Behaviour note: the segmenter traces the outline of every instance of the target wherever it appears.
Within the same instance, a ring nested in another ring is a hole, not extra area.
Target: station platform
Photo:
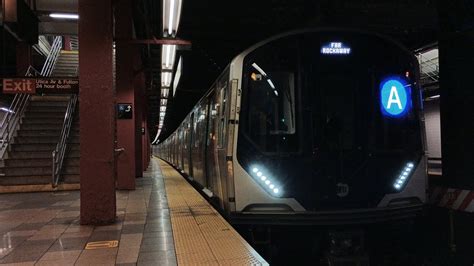
[[[117,191],[117,220],[115,224],[104,226],[84,226],[79,224],[80,206],[79,191],[8,194],[0,195],[0,265],[268,265],[268,264],[184,178],[170,166],[164,162],[154,158],[143,178],[137,180],[137,189],[133,191]]]

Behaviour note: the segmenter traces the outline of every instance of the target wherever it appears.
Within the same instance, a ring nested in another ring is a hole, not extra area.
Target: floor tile
[[[47,223],[24,223],[15,228],[15,231],[24,231],[39,230]]]
[[[0,263],[11,263],[24,262],[35,261],[39,259],[46,251],[50,247],[54,240],[29,240],[24,242],[16,248],[7,256],[0,260]]]
[[[49,252],[45,253],[37,263],[36,265],[72,265],[75,263],[82,251],[78,250],[79,251],[71,251]]]
[[[148,261],[155,261],[166,260],[175,258],[175,254],[174,251],[156,251],[152,252],[140,252],[138,260],[139,262]]]
[[[55,251],[64,251],[79,250],[83,250],[89,238],[88,237],[78,238],[65,238],[61,237],[55,241],[53,245],[49,248],[48,252]]]
[[[124,225],[122,228],[122,234],[132,234],[143,233],[144,229],[144,225],[139,224],[137,225]]]

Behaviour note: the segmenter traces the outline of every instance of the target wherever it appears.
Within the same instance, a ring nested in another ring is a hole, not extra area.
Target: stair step
[[[48,151],[44,150],[40,151],[26,151],[10,152],[8,158],[11,159],[51,159],[52,157],[52,151],[53,151],[56,144],[55,143],[53,149]]]
[[[21,167],[25,168],[26,167],[51,167],[52,163],[52,158],[43,158],[41,159],[5,159],[5,167]],[[77,165],[72,165],[75,166]]]
[[[0,185],[8,186],[9,185],[30,185],[43,184],[47,184],[52,182],[52,176],[50,175],[36,175],[32,176],[10,176],[0,177]]]
[[[61,74],[76,75],[76,71],[77,72],[75,68],[73,69],[58,69],[53,72],[53,74]]]
[[[53,73],[52,76],[55,77],[64,77],[66,78],[77,77],[77,75],[74,71],[74,73]]]
[[[80,144],[78,143],[67,143],[67,148],[66,157],[79,157],[80,155]]]
[[[65,159],[63,163],[63,169],[66,168],[72,167],[76,167],[80,165],[80,159],[79,157],[75,157],[73,158],[65,158]]]
[[[72,75],[77,73],[76,68],[62,68],[60,69],[55,69],[57,70],[53,71],[53,74],[70,74]]]
[[[64,61],[58,62],[55,66],[55,70],[63,67],[77,68],[78,66],[78,60],[67,60],[69,61]]]
[[[33,137],[40,136],[59,137],[61,133],[61,131],[59,130],[19,130],[18,132],[18,136],[23,137]]]
[[[61,122],[62,123],[46,124],[37,123],[39,124],[29,123],[25,123],[21,125],[21,129],[28,130],[62,130],[63,123]]]
[[[56,101],[69,101],[70,97],[71,96],[60,96],[54,95],[56,96],[51,95],[43,96],[37,96],[35,95],[30,97],[30,101],[34,102],[38,101],[42,102],[47,101],[45,102]]]
[[[76,136],[72,135],[74,136],[70,136],[70,138],[68,140],[68,144],[80,144],[80,139],[78,135]]]
[[[16,143],[11,145],[11,152],[9,153],[22,152],[22,151],[25,152],[38,151],[38,152],[45,151],[49,151],[47,152],[54,150],[56,144],[37,144],[33,145],[29,144],[16,144]]]
[[[64,113],[66,112],[67,108],[66,106],[28,106],[27,109],[26,113],[40,112],[45,113],[55,113],[59,112]]]
[[[32,125],[37,124],[43,125],[41,124],[55,124],[62,125],[64,121],[64,119],[59,117],[53,118],[33,118],[25,117],[22,122],[22,126],[24,124]]]
[[[64,113],[62,112],[26,112],[26,115],[28,119],[35,119],[50,118],[54,118],[63,119],[65,115],[65,111]]]
[[[59,139],[60,138],[56,136],[54,137],[48,136],[44,136],[26,137],[22,137],[20,136],[15,138],[15,143],[22,144],[29,144],[48,143],[57,143]]]
[[[52,171],[52,167],[50,166],[46,166],[42,167],[4,167],[3,170],[5,174],[6,177],[21,176],[51,176]]]
[[[56,187],[53,188],[50,183],[44,184],[17,185],[0,185],[0,194],[13,193],[20,193],[43,192],[48,192],[69,191],[73,191],[80,190],[80,183],[67,182],[69,183],[61,183]]]
[[[50,176],[51,178],[52,172],[52,167],[50,166],[47,166],[43,167],[4,167],[3,170],[5,174],[5,177],[11,177],[18,176],[16,177],[38,176]],[[63,173],[66,174],[78,174],[79,172],[79,167],[77,166],[72,166],[67,168],[63,168]]]
[[[65,157],[66,159],[79,158],[80,158],[80,150],[70,150],[66,152]]]
[[[80,175],[78,174],[69,174],[65,175],[62,175],[61,177],[63,181],[63,183],[69,184],[73,184],[80,183]]]
[[[67,107],[67,106],[69,102],[67,101],[34,101],[29,104],[29,107],[59,107],[57,106],[63,107]]]

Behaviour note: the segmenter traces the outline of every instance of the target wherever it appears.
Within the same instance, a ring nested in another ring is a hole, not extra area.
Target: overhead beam
[[[180,39],[158,39],[155,38],[151,39],[117,39],[114,41],[119,42],[128,42],[133,44],[154,45],[177,45],[179,48],[184,49],[190,49],[192,45],[193,44],[189,41]]]

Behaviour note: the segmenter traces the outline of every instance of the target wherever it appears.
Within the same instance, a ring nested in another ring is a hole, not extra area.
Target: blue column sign
[[[381,110],[385,115],[393,117],[400,117],[405,115],[409,110],[411,106],[410,97],[410,89],[404,86],[400,80],[394,79],[390,79],[382,82],[381,86],[380,97]]]

